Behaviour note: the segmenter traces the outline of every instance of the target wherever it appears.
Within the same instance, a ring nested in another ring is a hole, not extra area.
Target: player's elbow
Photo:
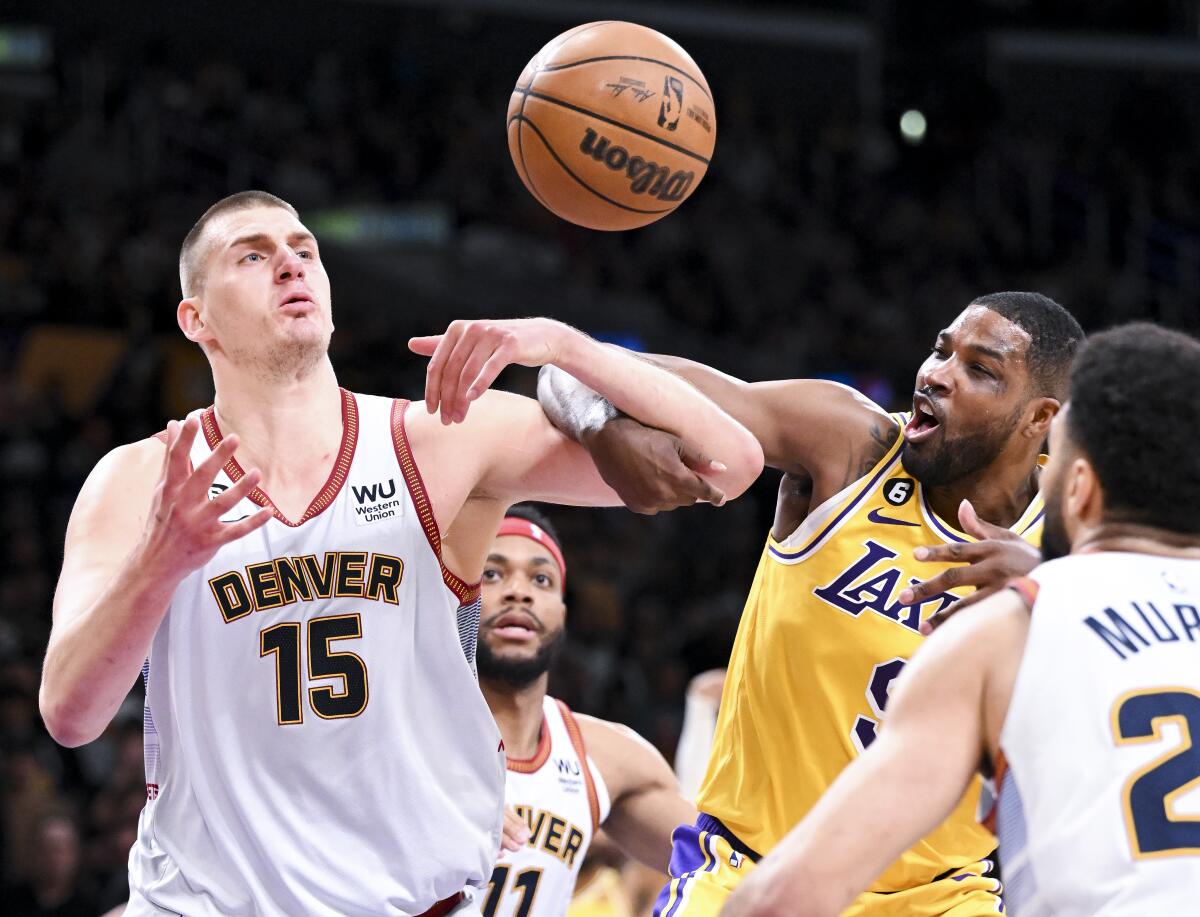
[[[60,692],[56,692],[43,681],[39,697],[39,709],[46,729],[55,742],[65,747],[74,748],[90,743],[99,737],[107,724],[88,717],[84,714],[81,704],[74,701]]]
[[[727,468],[721,479],[721,484],[727,501],[738,497],[750,487],[763,471],[765,459],[762,447],[754,436],[743,429],[743,435],[739,436],[729,457],[722,459]]]

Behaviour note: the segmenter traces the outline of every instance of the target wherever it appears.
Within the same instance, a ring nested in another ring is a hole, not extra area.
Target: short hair
[[[506,513],[506,517],[515,517],[528,521],[540,528],[563,550],[562,542],[554,525],[543,512],[531,503],[522,503],[511,506]]]
[[[1031,339],[1026,354],[1026,361],[1032,386],[1037,395],[1052,397],[1062,401],[1066,399],[1070,369],[1074,357],[1084,336],[1081,326],[1068,310],[1050,298],[1038,292],[995,292],[976,298],[971,304],[984,306],[1026,331]]]
[[[1094,335],[1083,348],[1072,370],[1070,404],[1066,417],[1068,438],[1089,459],[1101,483],[1107,519],[1192,535],[1200,534],[1200,454],[1195,435],[1200,426],[1200,342],[1185,334],[1148,323],[1134,323]]]
[[[202,272],[197,261],[197,250],[205,228],[212,219],[224,213],[262,206],[272,206],[282,208],[298,218],[298,212],[290,203],[268,192],[257,190],[247,190],[230,195],[220,200],[208,208],[187,233],[181,246],[179,258],[179,269],[181,292],[185,298],[196,294],[202,287]]]

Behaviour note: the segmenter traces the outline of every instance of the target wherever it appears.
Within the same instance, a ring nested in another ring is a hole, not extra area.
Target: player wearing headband
[[[485,917],[546,917],[565,914],[589,845],[599,824],[628,855],[664,873],[673,829],[682,821],[696,818],[694,807],[682,797],[670,766],[652,746],[626,727],[571,712],[565,704],[547,695],[548,672],[564,639],[566,563],[553,526],[533,507],[519,506],[509,510],[488,553],[482,577],[482,609],[477,656],[480,685],[500,729],[507,752],[506,806],[514,808],[527,827],[525,842],[516,853],[502,853],[482,907]]]

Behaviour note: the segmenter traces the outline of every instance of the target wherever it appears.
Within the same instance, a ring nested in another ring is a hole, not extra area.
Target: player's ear
[[[201,313],[199,296],[182,299],[177,308],[177,322],[184,335],[193,342],[200,343],[211,339],[212,335],[206,326]]]
[[[1022,434],[1039,442],[1043,442],[1047,437],[1054,418],[1061,409],[1061,403],[1056,399],[1048,397],[1044,397],[1031,400],[1026,412],[1028,419]]]
[[[1103,495],[1098,477],[1092,464],[1083,456],[1078,456],[1071,463],[1066,480],[1064,507],[1068,516],[1090,525],[1098,523],[1103,511]]]

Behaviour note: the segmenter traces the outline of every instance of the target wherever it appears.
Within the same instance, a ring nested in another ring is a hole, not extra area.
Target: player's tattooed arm
[[[762,446],[767,465],[812,479],[817,502],[835,493],[878,461],[893,443],[900,430],[877,405],[849,387],[822,380],[791,380],[749,383],[693,361],[652,354],[642,358],[676,374],[718,404],[754,434]],[[675,487],[683,500],[706,471],[679,459],[665,468],[661,461],[645,462],[642,458],[653,435],[639,432],[596,394],[558,369],[545,369],[539,381],[539,400],[553,423],[588,449],[603,478],[636,509],[635,501],[660,496],[666,509]]]

